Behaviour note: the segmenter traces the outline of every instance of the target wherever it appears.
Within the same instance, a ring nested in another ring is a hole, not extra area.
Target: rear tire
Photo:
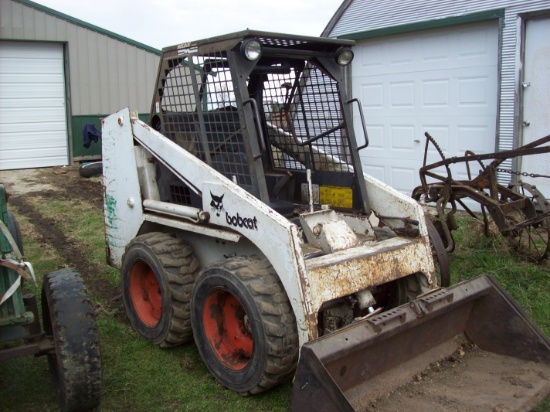
[[[265,260],[238,257],[214,264],[201,273],[193,289],[192,306],[192,323],[195,340],[200,354],[208,369],[217,380],[228,388],[243,395],[260,393],[282,382],[294,372],[298,357],[298,338],[296,322],[290,303],[284,289],[271,265]]]
[[[191,292],[199,267],[199,262],[195,257],[190,246],[180,239],[166,233],[154,232],[139,236],[132,240],[126,249],[121,269],[121,273],[123,288],[123,299],[128,317],[132,326],[140,335],[163,348],[173,347],[192,340],[193,334],[190,318],[190,308]]]
[[[58,400],[63,411],[86,411],[91,410],[98,406],[101,392],[102,369],[97,326],[92,306],[88,297],[87,291],[79,274],[72,270],[60,270],[49,274],[43,279],[42,298],[42,309],[44,328],[46,335],[52,336],[55,346],[55,355],[48,355],[49,367],[53,375]]]

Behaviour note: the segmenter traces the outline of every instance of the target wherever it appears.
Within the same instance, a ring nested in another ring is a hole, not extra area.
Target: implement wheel
[[[547,259],[550,255],[550,217],[545,217],[550,211],[550,205],[541,192],[535,186],[522,182],[509,184],[509,187],[530,200],[530,208],[527,207],[523,209],[508,213],[506,217],[509,228],[504,234],[507,238],[510,245],[519,253],[529,259],[537,262],[541,262]]]
[[[443,240],[435,226],[428,216],[426,216],[426,224],[434,261],[436,271],[436,275],[438,279],[439,286],[444,287],[450,286],[450,264],[449,259]]]
[[[226,387],[243,395],[259,393],[282,382],[294,372],[298,356],[298,338],[296,322],[290,303],[276,273],[266,260],[243,258],[233,258],[210,266],[201,273],[194,287],[192,302],[192,322],[195,340],[201,356],[207,367],[214,377]]]
[[[55,354],[48,354],[49,368],[53,375],[58,400],[63,411],[86,411],[91,410],[98,406],[100,398],[102,377],[102,369],[97,327],[94,313],[83,282],[79,274],[72,270],[61,270],[49,274],[44,278],[42,293],[42,309],[45,334],[53,339],[55,346]]]
[[[195,257],[190,246],[180,239],[166,233],[155,232],[139,236],[132,240],[126,249],[123,259],[121,270],[123,289],[123,299],[127,314],[133,328],[143,337],[164,348],[173,347],[192,340],[192,332],[189,307],[192,287],[194,283],[199,266],[199,262]]]

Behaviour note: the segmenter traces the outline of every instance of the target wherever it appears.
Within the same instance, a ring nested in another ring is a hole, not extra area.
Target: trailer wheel
[[[509,212],[505,216],[508,228],[514,227],[514,230],[508,230],[504,232],[509,244],[520,253],[529,259],[537,262],[541,262],[547,259],[550,255],[550,219],[546,215],[550,210],[550,206],[542,193],[535,186],[521,181],[517,183],[511,183],[508,188],[531,200],[533,209],[526,208]]]
[[[199,262],[195,257],[190,246],[180,239],[166,233],[155,232],[139,236],[132,240],[126,249],[123,259],[121,270],[123,289],[123,299],[127,314],[133,328],[143,337],[164,348],[173,347],[192,340],[192,330],[190,318],[190,306],[191,292],[199,267]]]
[[[94,312],[88,296],[86,288],[78,272],[71,270],[65,269],[50,273],[44,277],[42,292],[42,311],[45,334],[52,337],[55,345],[55,354],[48,354],[49,368],[53,375],[58,400],[63,411],[85,411],[93,409],[99,405],[102,381],[102,369],[97,327]]]
[[[271,265],[265,260],[239,257],[213,264],[201,273],[193,289],[192,304],[192,322],[195,340],[200,354],[207,367],[214,377],[226,387],[243,395],[256,394],[280,383],[293,373],[298,359],[298,338],[296,322],[292,308],[283,287]]]

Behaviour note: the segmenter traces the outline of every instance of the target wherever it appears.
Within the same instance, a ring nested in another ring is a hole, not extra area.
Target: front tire
[[[192,340],[192,330],[190,318],[190,306],[191,292],[199,267],[199,262],[195,257],[190,246],[180,239],[166,233],[154,232],[139,236],[132,240],[126,249],[123,259],[121,270],[123,289],[123,299],[127,315],[133,328],[146,339],[164,348],[173,347]]]
[[[298,338],[296,322],[289,300],[277,275],[267,260],[240,257],[213,264],[201,273],[193,289],[192,304],[192,323],[195,340],[200,354],[211,374],[221,383],[228,388],[243,395],[260,393],[282,382],[294,372],[298,357]]]
[[[49,366],[54,378],[54,382],[59,403],[63,411],[86,411],[91,410],[98,406],[101,392],[102,371],[98,332],[94,313],[83,282],[79,274],[72,270],[60,270],[49,274],[43,279],[42,298],[42,308],[44,328],[46,335],[52,336],[55,346],[55,354],[48,354]]]

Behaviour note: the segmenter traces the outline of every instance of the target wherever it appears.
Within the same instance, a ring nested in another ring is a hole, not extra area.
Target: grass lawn
[[[144,340],[133,331],[124,315],[121,300],[94,292],[92,298],[96,308],[100,336],[103,364],[103,390],[100,411],[285,411],[288,405],[291,388],[290,381],[260,396],[242,397],[222,387],[209,374],[193,344],[169,350],[161,350]],[[452,283],[484,274],[491,274],[506,288],[547,336],[550,336],[550,279],[549,264],[536,265],[524,261],[510,250],[499,236],[487,238],[483,236],[481,227],[470,218],[462,217],[459,221],[459,230],[455,235],[457,250],[451,255]],[[76,199],[48,201],[37,196],[27,201],[38,206],[43,217],[51,220],[72,247],[81,251],[82,263],[93,270],[107,288],[120,289],[118,272],[105,264],[103,217],[101,211]],[[22,358],[0,363],[0,410],[13,411],[56,411],[57,405],[45,358]],[[18,218],[23,235],[26,259],[32,262],[39,276],[69,265],[63,255],[35,230],[32,223],[12,208]],[[536,410],[550,411],[549,399]],[[27,288],[37,293],[41,288],[28,283]]]

